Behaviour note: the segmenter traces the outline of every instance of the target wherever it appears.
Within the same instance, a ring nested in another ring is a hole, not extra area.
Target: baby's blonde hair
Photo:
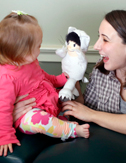
[[[19,65],[25,61],[25,56],[30,55],[32,55],[32,51],[34,48],[37,42],[38,38],[41,39],[43,39],[39,37],[42,36],[42,31],[40,27],[36,18],[30,15],[19,15],[16,13],[12,12],[3,19],[0,23],[0,64],[5,65],[3,64],[8,64]]]

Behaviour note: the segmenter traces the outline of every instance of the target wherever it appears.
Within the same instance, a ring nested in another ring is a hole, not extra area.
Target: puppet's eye
[[[73,44],[74,48],[76,45],[77,44]]]

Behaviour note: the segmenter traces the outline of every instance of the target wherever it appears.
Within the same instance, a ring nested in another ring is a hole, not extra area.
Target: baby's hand
[[[4,153],[4,156],[6,156],[8,151],[8,148],[12,154],[13,151],[12,144],[10,143],[11,144],[1,145],[0,148],[0,155],[1,157]]]
[[[13,152],[12,143],[9,144],[3,145],[0,146],[0,156],[5,155],[3,156],[7,156],[8,148],[11,154]],[[19,143],[15,143],[19,146],[22,144]]]
[[[63,72],[67,79],[69,78],[69,75],[65,72]]]

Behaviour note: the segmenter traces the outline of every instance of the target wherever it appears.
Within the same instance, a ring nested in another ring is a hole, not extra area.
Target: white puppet
[[[68,74],[69,78],[64,86],[60,91],[59,94],[59,98],[63,101],[65,101],[70,100],[75,98],[75,96],[79,96],[79,94],[76,88],[75,87],[76,82],[80,80],[87,82],[88,81],[84,76],[87,66],[87,61],[85,55],[85,53],[88,49],[90,38],[84,31],[76,29],[75,27],[69,27],[68,29],[68,33],[66,37],[66,47],[64,47],[61,49],[56,50],[56,54],[63,58],[62,61],[62,72],[66,72],[64,73]]]

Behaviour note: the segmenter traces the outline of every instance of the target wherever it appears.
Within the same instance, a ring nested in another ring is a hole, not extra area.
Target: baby
[[[61,75],[56,76],[47,74],[39,65],[37,58],[39,54],[42,41],[43,34],[41,29],[36,18],[23,12],[19,11],[13,11],[3,19],[0,23],[0,87],[1,92],[0,101],[0,156],[4,155],[5,156],[7,155],[7,151],[13,152],[12,144],[21,145],[15,134],[17,128],[24,133],[29,134],[33,134],[40,133],[45,134],[52,137],[60,138],[63,140],[67,139],[70,137],[74,138],[78,136],[88,138],[89,136],[89,125],[87,124],[80,125],[75,122],[70,122],[64,117],[61,118],[65,120],[58,119],[58,116],[60,112],[62,107],[62,103],[58,100],[58,90],[55,88],[61,87],[65,84],[67,80],[63,72]],[[16,121],[13,128],[13,119],[12,115],[16,98],[25,94],[30,94],[22,100],[25,100],[32,97],[36,98],[36,105],[33,109],[22,116]]]

